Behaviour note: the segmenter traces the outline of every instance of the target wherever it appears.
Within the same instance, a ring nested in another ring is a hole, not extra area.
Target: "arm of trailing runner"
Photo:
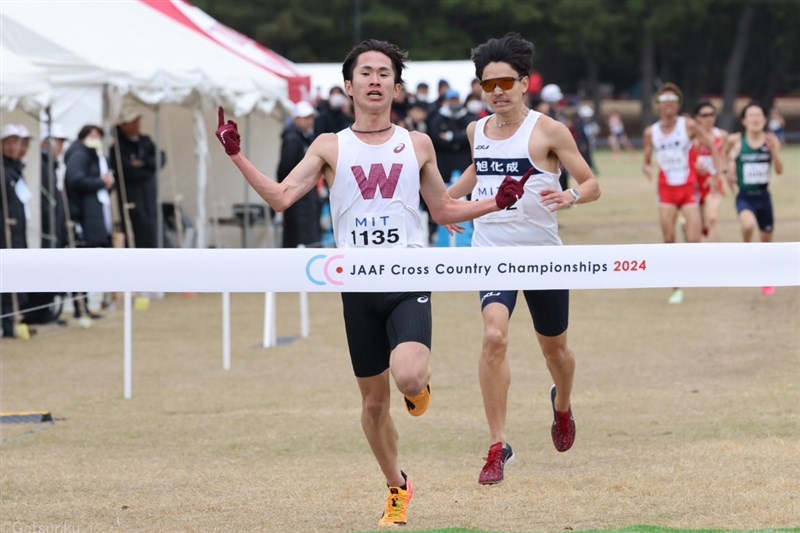
[[[370,292],[431,290],[436,291],[462,291],[528,289],[609,289],[674,287],[743,287],[800,285],[800,242],[778,243],[734,243],[591,245],[494,248],[270,249],[13,249],[0,251],[0,292],[120,291],[179,292]]]

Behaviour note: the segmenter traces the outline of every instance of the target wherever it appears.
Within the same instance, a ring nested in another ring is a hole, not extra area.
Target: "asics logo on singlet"
[[[499,296],[502,294],[499,292],[487,292],[482,296],[481,301],[482,302],[487,298]]]
[[[344,273],[344,268],[339,264],[335,264],[345,256],[340,254],[330,256],[322,254],[311,257],[307,262],[305,271],[308,279],[314,284],[319,286],[332,285],[340,286],[345,284],[339,279]]]
[[[397,145],[393,150],[394,153],[399,153],[403,151],[405,147],[405,143],[401,143]]]
[[[489,149],[489,145],[477,145],[475,148],[476,152],[478,150],[485,150]]]
[[[428,296],[419,296],[417,300],[419,303],[424,304],[428,302],[429,298]]]

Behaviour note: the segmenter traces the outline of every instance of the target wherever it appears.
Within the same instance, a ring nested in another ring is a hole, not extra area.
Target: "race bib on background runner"
[[[770,168],[770,164],[767,162],[756,162],[752,163],[743,163],[743,183],[749,185],[758,185],[767,184],[769,180]]]

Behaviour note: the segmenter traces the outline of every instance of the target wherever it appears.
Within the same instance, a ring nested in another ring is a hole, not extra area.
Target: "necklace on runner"
[[[370,131],[362,130],[358,130],[350,126],[351,131],[355,133],[362,134],[375,134],[384,132],[390,130],[394,124],[390,124],[390,125],[382,129]]]
[[[514,121],[499,122],[497,119],[497,115],[495,115],[495,119],[496,125],[498,128],[502,128],[506,126],[516,124],[524,120],[528,115],[530,111],[531,110],[527,109],[524,115],[520,118]]]

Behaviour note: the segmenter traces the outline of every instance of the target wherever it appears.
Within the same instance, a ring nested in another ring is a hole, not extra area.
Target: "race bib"
[[[747,185],[758,185],[767,184],[769,180],[770,170],[770,162],[758,162],[756,163],[743,163],[743,183]]]
[[[689,172],[689,167],[687,154],[682,148],[676,149],[666,149],[660,150],[657,154],[657,160],[660,168],[666,177],[667,184],[671,186],[686,185]]]
[[[490,223],[498,223],[521,220],[524,218],[524,212],[522,202],[520,199],[513,205],[503,210],[486,214],[479,218],[481,222]],[[494,198],[497,192],[497,187],[486,186],[479,184],[472,190],[472,200],[477,201],[489,198]],[[531,191],[526,191],[529,195]]]
[[[713,158],[711,155],[700,155],[697,159],[697,164],[699,168],[703,169],[704,173],[710,175],[716,175],[717,171],[714,165]]]
[[[353,247],[407,247],[405,216],[402,212],[394,213],[370,213],[349,215],[347,240],[349,245]]]

